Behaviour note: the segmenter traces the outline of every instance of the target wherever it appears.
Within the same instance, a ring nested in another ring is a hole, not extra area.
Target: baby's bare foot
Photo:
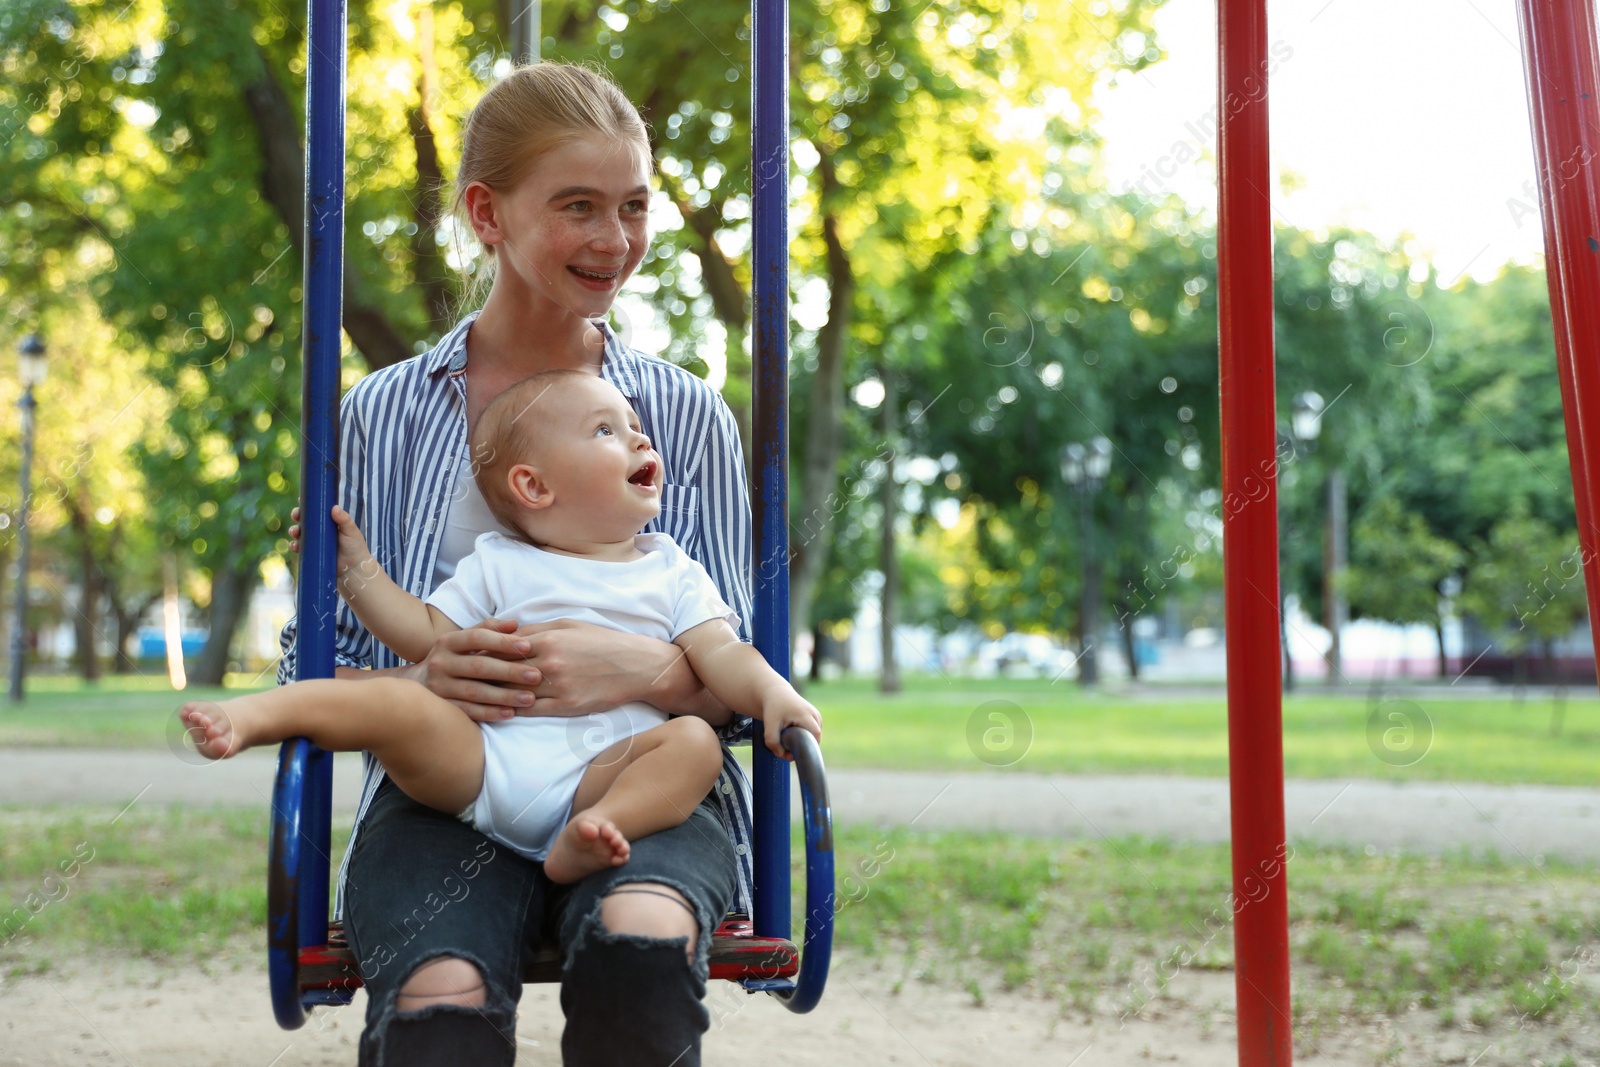
[[[206,701],[189,701],[180,708],[179,717],[183,723],[189,738],[201,754],[213,760],[227,758],[246,747],[235,730],[233,721],[220,705]]]
[[[574,883],[591,873],[627,863],[631,845],[610,819],[586,813],[579,813],[564,828],[544,861],[544,872],[555,883]]]

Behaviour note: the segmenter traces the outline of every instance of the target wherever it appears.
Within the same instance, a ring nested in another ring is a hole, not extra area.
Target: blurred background
[[[747,1062],[773,1043],[817,1063],[961,1062],[1127,1063],[1157,1047],[1180,1063],[1228,1063],[1233,1021],[1221,524],[1244,501],[1219,494],[1214,6],[1199,0],[791,0],[792,668],[828,718],[827,755],[840,825],[840,963],[819,1024],[802,1024],[735,990],[714,991],[710,1063]],[[1600,915],[1592,892],[1600,843],[1600,713],[1557,378],[1515,8],[1458,0],[1288,0],[1273,5],[1269,55],[1276,230],[1277,462],[1283,563],[1281,598],[1296,1053],[1328,1063],[1600,1063]],[[58,1044],[59,996],[152,1060],[196,1063],[225,1047],[174,1006],[225,990],[253,1013],[229,1064],[276,1042],[259,961],[269,753],[202,768],[174,729],[176,697],[271,685],[295,584],[286,526],[299,492],[304,9],[275,0],[7,0],[0,10],[0,541],[0,635],[14,695],[0,707],[0,873],[3,977],[53,973],[52,985],[5,982],[25,1063]],[[750,432],[749,5],[728,0],[544,0],[538,52],[604,66],[642,110],[653,137],[652,249],[612,314],[623,338],[707,378]],[[510,0],[350,0],[344,383],[427,350],[459,316],[478,252],[446,210],[466,112],[512,61]],[[89,955],[122,969],[119,989],[175,983],[168,1007],[147,1012],[70,969]],[[560,1015],[530,988],[523,1043],[555,1045]],[[360,1002],[284,1061],[344,1042],[360,1027]],[[221,979],[181,970],[226,950],[253,968]],[[335,797],[338,846],[355,808],[349,792]]]
[[[1215,317],[1213,28],[1205,3],[899,7],[882,1],[793,7],[793,616],[798,673],[944,671],[1159,680],[1222,677]],[[0,262],[6,348],[41,348],[29,521],[32,537],[22,649],[40,674],[162,673],[175,646],[195,683],[269,673],[293,595],[285,526],[298,489],[302,15],[269,2],[217,5],[135,0],[125,5],[11,4],[0,20],[6,70]],[[1593,681],[1512,13],[1446,21],[1430,4],[1388,13],[1393,37],[1436,40],[1428,62],[1358,63],[1362,30],[1381,4],[1337,0],[1290,11],[1271,45],[1277,216],[1277,302],[1285,636],[1291,680],[1477,677]],[[624,337],[708,377],[749,425],[748,24],[741,5],[546,3],[543,55],[602,63],[640,106],[654,133],[653,248],[614,315]],[[508,62],[503,5],[355,3],[350,58],[345,382],[426,349],[453,320],[476,252],[444,208],[465,111]],[[2,603],[16,598],[22,420],[8,418],[0,451]],[[0,402],[15,411],[24,376],[7,364]]]

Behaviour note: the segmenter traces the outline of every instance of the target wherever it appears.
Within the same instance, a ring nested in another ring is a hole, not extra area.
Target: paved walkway
[[[1199,843],[1228,840],[1229,800],[1226,780],[1199,778],[834,770],[829,773],[834,813],[840,824],[914,825],[920,829],[992,829],[1068,838],[1143,834]],[[1332,843],[1434,853],[1461,848],[1493,849],[1509,858],[1555,856],[1582,861],[1600,860],[1600,789],[1437,783],[1388,783],[1357,781],[1289,781],[1285,794],[1290,841]],[[228,762],[203,764],[158,750],[0,749],[0,805],[59,804],[268,805],[276,762],[275,752],[253,751]],[[361,757],[342,753],[335,757],[334,808],[342,813],[355,810]]]

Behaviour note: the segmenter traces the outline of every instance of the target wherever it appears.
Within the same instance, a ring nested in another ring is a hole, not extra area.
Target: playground
[[[641,1064],[1126,1063],[1600,1067],[1600,697],[1600,28],[1589,0],[1518,0],[1469,24],[1445,4],[1341,0],[1271,14],[1264,0],[1109,0],[1051,6],[986,0],[511,0],[311,0],[290,12],[269,3],[49,0],[0,16],[0,337],[18,352],[0,394],[21,416],[0,433],[0,591],[9,688],[0,728],[0,1063]],[[1374,61],[1371,29],[1432,46]]]
[[[917,758],[921,770],[872,769],[871,753],[902,743],[869,714],[870,694],[853,682],[823,685],[817,695],[838,712],[830,725],[840,907],[834,987],[809,1016],[774,1015],[757,997],[714,983],[706,1062],[734,1064],[778,1038],[798,1063],[986,1063],[999,1051],[1025,1062],[1236,1063],[1232,1042],[1226,779],[1210,776],[1204,753],[1222,741],[1222,693],[1059,695],[1045,682],[963,683],[909,676],[904,737],[949,738],[967,757]],[[1493,760],[1519,722],[1516,706],[1474,695],[1410,692],[1437,729],[1413,776],[1381,781],[1374,751],[1329,765],[1322,717],[1363,719],[1364,699],[1302,695],[1287,703],[1287,808],[1297,1055],[1304,1063],[1583,1064],[1600,1054],[1592,924],[1600,791],[1563,784],[1559,753],[1592,747],[1600,702],[1568,697],[1565,739],[1544,760],[1510,768]],[[118,719],[95,710],[96,698],[63,691],[79,710],[39,709],[58,733],[10,737],[0,760],[0,800],[8,871],[58,870],[61,857],[77,862],[75,877],[48,887],[49,903],[8,943],[2,1003],[10,1063],[168,1061],[221,1064],[282,1054],[277,1063],[340,1064],[351,1057],[365,995],[290,1034],[277,1029],[261,1001],[259,849],[275,767],[269,753],[213,765],[173,761],[164,707]],[[966,742],[965,718],[936,711],[941,702],[972,712],[1005,698],[1035,718],[1034,744],[1007,767],[978,764]],[[1118,775],[1057,763],[1056,729],[1090,752],[1115,744],[1091,725],[1137,711],[1169,744]],[[518,1029],[519,1062],[538,1063],[560,1037],[553,988],[527,986]],[[356,807],[357,759],[337,757],[333,840],[339,845]],[[13,881],[6,889],[19,902],[42,887]],[[1534,714],[1546,715],[1555,693],[1533,693]]]

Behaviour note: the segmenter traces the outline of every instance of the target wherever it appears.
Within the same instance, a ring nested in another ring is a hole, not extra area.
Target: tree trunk
[[[207,640],[190,673],[190,680],[195,684],[205,686],[221,686],[227,669],[234,635],[239,623],[245,616],[255,589],[259,582],[259,559],[252,559],[213,571],[209,628]]]
[[[1295,678],[1286,612],[1286,595],[1280,582],[1279,599],[1279,635],[1282,646],[1283,692],[1292,692],[1295,687]]]
[[[824,643],[826,639],[821,623],[816,623],[811,628],[813,643],[813,652],[808,677],[810,682],[819,682],[822,678],[821,665],[823,657]]]
[[[437,243],[438,226],[442,215],[441,193],[445,186],[431,123],[431,107],[438,94],[438,79],[434,51],[433,10],[429,3],[416,8],[419,69],[417,84],[419,104],[407,111],[407,122],[415,153],[416,178],[410,195],[416,231],[410,241],[413,264],[413,275],[423,294],[431,331],[442,332],[450,326],[451,296],[445,263]]]
[[[1327,486],[1326,521],[1324,527],[1323,586],[1324,625],[1330,634],[1330,645],[1325,655],[1328,685],[1342,679],[1342,630],[1348,614],[1341,585],[1341,577],[1347,565],[1347,492],[1342,471],[1336,467],[1328,473]]]
[[[0,535],[0,649],[8,650],[12,647],[10,641],[11,631],[14,624],[16,607],[6,587],[5,579],[8,574],[12,557],[12,547],[15,542],[16,521],[14,512],[11,517],[11,524],[6,527],[4,535]]]
[[[880,568],[883,579],[880,601],[880,692],[899,693],[902,687],[895,645],[898,623],[899,573],[895,535],[900,487],[895,475],[895,461],[898,448],[898,396],[892,369],[886,364],[880,364],[879,373],[885,393],[882,403],[882,426],[885,449],[890,453],[885,459],[882,492],[882,520],[880,544]]]
[[[1438,647],[1438,677],[1442,679],[1448,675],[1449,671],[1448,657],[1446,656],[1443,617],[1437,614],[1434,619],[1434,626]]]
[[[135,635],[139,621],[150,608],[161,601],[163,593],[157,592],[146,596],[136,604],[130,605],[126,603],[118,582],[112,578],[107,585],[107,595],[116,624],[116,648],[113,669],[114,673],[124,675],[138,673],[138,667],[134,658],[127,653],[128,645]]]
[[[674,178],[658,171],[664,189],[696,238],[688,246],[700,265],[702,284],[711,301],[713,311],[726,331],[726,377],[722,391],[723,398],[733,412],[744,444],[751,442],[752,364],[743,346],[749,330],[749,300],[736,272],[734,264],[721,249],[715,233],[722,225],[723,202],[719,201],[697,209]],[[655,109],[663,106],[660,98],[651,98]]]
[[[97,683],[101,675],[97,643],[100,630],[98,623],[105,578],[94,550],[92,524],[84,501],[68,496],[62,500],[75,538],[80,576],[80,598],[73,618],[76,648],[74,656],[81,676],[86,682]]]
[[[812,378],[804,440],[799,515],[803,516],[804,535],[792,530],[791,579],[791,634],[808,625],[811,605],[826,562],[832,538],[833,505],[842,443],[843,383],[846,348],[851,323],[855,285],[851,263],[839,237],[835,201],[841,190],[830,155],[824,153],[819,160],[821,227],[830,282],[829,317],[817,336],[817,368]]]
[[[1126,601],[1118,601],[1116,605],[1119,613],[1124,620],[1122,627],[1122,636],[1124,651],[1127,661],[1130,679],[1138,682],[1140,669],[1138,663],[1136,641],[1133,625],[1133,620],[1130,615],[1131,607]]]
[[[301,141],[303,119],[296,115],[263,50],[256,48],[257,78],[243,87],[242,97],[254,124],[263,165],[260,182],[262,195],[285,224],[292,249],[299,253],[304,241],[304,154]],[[344,309],[344,331],[373,370],[403,361],[414,355],[409,345],[379,308],[361,299],[359,277],[347,255],[342,286]]]

